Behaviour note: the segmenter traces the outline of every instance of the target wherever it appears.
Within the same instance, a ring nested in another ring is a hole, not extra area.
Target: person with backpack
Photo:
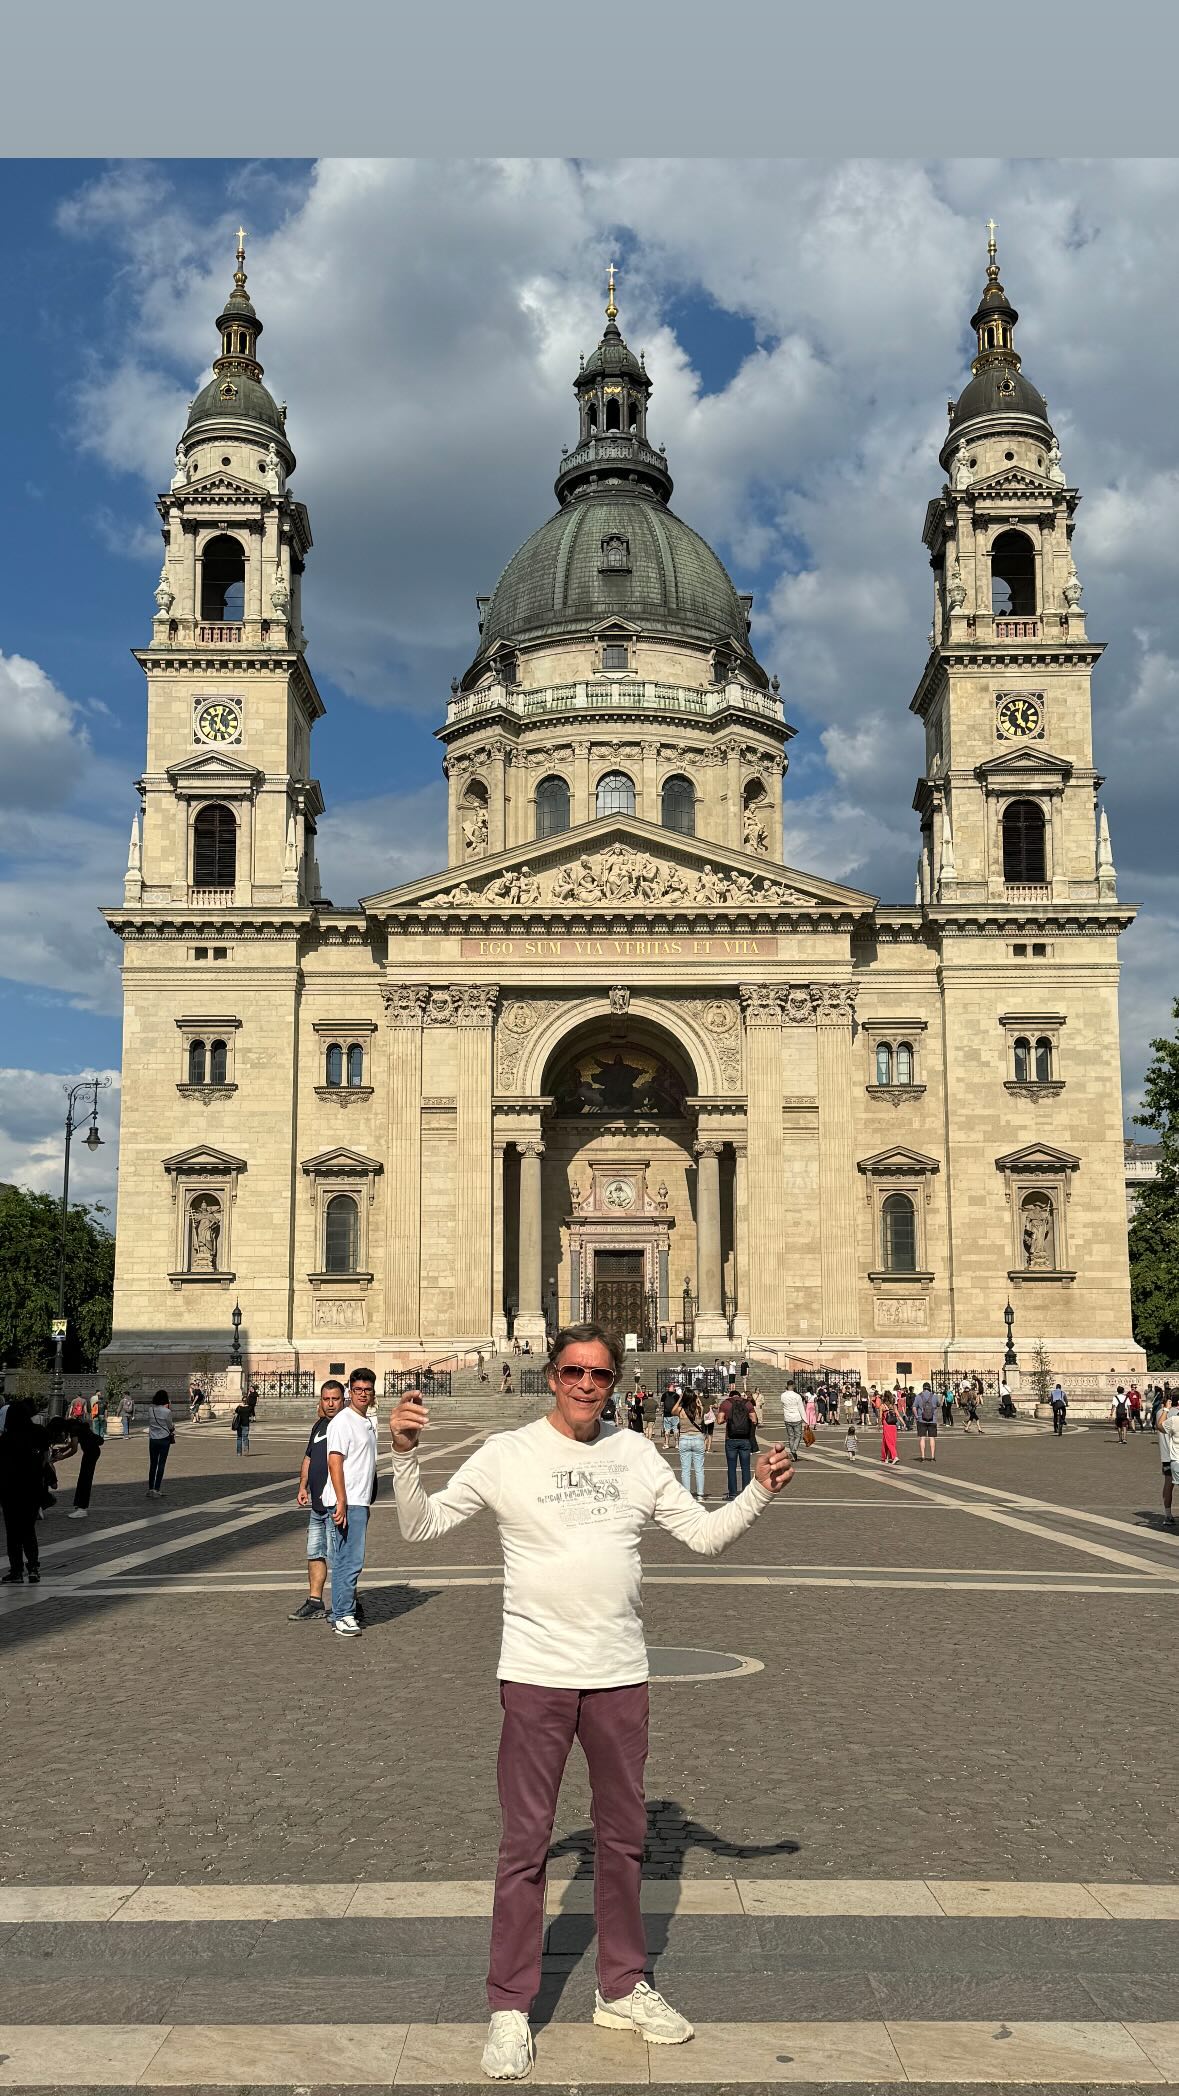
[[[1127,1432],[1129,1417],[1129,1409],[1124,1388],[1118,1386],[1113,1404],[1111,1405],[1110,1416],[1114,1421],[1120,1445],[1125,1446],[1127,1442]]]
[[[751,1474],[751,1459],[756,1446],[756,1408],[749,1398],[734,1394],[725,1397],[720,1406],[718,1416],[725,1428],[725,1449],[727,1472],[727,1499],[732,1500],[737,1497],[737,1473],[740,1466],[742,1491],[748,1486]]]
[[[938,1403],[930,1384],[926,1381],[914,1399],[914,1411],[918,1441],[918,1461],[936,1461],[936,1441],[938,1429]]]
[[[247,1402],[243,1398],[234,1409],[231,1420],[231,1426],[236,1438],[236,1453],[240,1456],[248,1456],[250,1452],[249,1444],[251,1416]]]
[[[1053,1388],[1049,1400],[1051,1409],[1054,1437],[1063,1437],[1067,1413],[1067,1398],[1059,1381]]]

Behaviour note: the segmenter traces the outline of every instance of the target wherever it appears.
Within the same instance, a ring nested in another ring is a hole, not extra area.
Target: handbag
[[[807,1423],[804,1427],[802,1436],[804,1445],[808,1447],[814,1445],[817,1437],[814,1429]]]

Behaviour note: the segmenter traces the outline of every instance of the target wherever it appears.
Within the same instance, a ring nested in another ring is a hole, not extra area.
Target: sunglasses
[[[556,1368],[557,1377],[563,1388],[570,1389],[577,1387],[588,1377],[596,1391],[605,1393],[609,1391],[616,1381],[616,1373],[612,1370],[569,1365]]]

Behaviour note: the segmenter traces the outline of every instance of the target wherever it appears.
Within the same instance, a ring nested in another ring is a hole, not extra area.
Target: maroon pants
[[[540,1986],[547,1856],[561,1780],[574,1738],[579,1740],[588,1764],[595,1843],[594,1890],[598,1986],[607,2001],[629,1995],[645,1975],[646,1947],[639,1896],[647,1823],[642,1776],[648,1747],[648,1684],[593,1690],[556,1689],[504,1681],[499,1685],[504,1718],[497,1764],[502,1823],[492,1921],[488,1998],[491,2009],[529,2011]]]

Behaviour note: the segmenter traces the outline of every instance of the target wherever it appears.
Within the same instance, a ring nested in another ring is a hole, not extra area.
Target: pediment
[[[163,1159],[163,1168],[169,1173],[215,1172],[230,1173],[244,1172],[248,1167],[245,1160],[206,1144],[200,1144]]]
[[[367,1176],[377,1175],[383,1172],[383,1163],[343,1146],[335,1146],[301,1162],[301,1170],[308,1175],[323,1176],[334,1174],[353,1174]]]
[[[271,492],[264,482],[261,487],[246,478],[220,468],[213,471],[200,474],[185,482],[182,489],[178,488],[175,492],[190,495],[230,495],[236,499],[246,496],[255,501],[259,493]]]
[[[1040,474],[1024,466],[1013,466],[993,474],[980,477],[970,482],[967,491],[979,502],[1035,501],[1039,503],[1053,502],[1063,486],[1045,474]]]
[[[832,911],[861,915],[875,907],[874,896],[789,868],[756,852],[736,851],[627,817],[607,817],[544,840],[478,859],[363,900],[363,908],[375,915],[429,911],[456,915],[504,912],[683,911],[687,910]]]
[[[1064,783],[1071,777],[1074,768],[1072,762],[1058,756],[1041,744],[1028,742],[982,762],[975,769],[975,776],[981,781],[1002,783],[1007,780],[1018,780],[1046,774],[1056,775]]]
[[[862,1173],[876,1177],[893,1174],[906,1176],[932,1174],[940,1170],[940,1161],[903,1145],[894,1145],[858,1162],[857,1169]]]
[[[1036,1142],[996,1158],[996,1166],[1000,1171],[1012,1173],[1045,1172],[1072,1172],[1079,1169],[1081,1161],[1079,1157],[1051,1144]]]
[[[261,783],[263,775],[256,767],[224,751],[210,750],[194,754],[166,768],[166,775],[173,784],[207,784],[211,779],[221,783],[232,780],[244,787],[252,787]]]

